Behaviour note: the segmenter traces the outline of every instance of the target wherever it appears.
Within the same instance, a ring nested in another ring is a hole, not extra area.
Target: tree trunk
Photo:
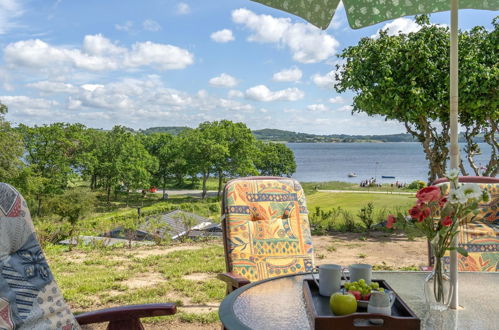
[[[218,188],[217,197],[220,198],[221,196],[223,180],[223,175],[221,171],[218,172],[218,177],[219,181],[218,184]]]
[[[209,176],[209,173],[205,172],[206,173],[203,173],[202,191],[202,199],[204,199],[206,195],[207,191],[206,187],[206,183]]]
[[[166,194],[166,176],[164,176],[163,179],[163,183],[162,187],[163,193],[163,198],[162,196],[163,200],[167,199],[165,198]]]
[[[466,131],[464,132],[464,136],[466,140],[466,145],[464,150],[466,153],[468,162],[473,171],[476,176],[480,176],[480,169],[476,165],[474,161],[474,157],[480,150],[478,144],[473,141],[473,138],[480,133],[480,127],[476,126],[472,128],[466,126]],[[468,174],[466,170],[464,169],[464,165],[460,165],[463,175],[467,176]],[[461,164],[462,162],[462,156],[461,158]]]
[[[425,157],[428,161],[429,170],[428,175],[428,184],[430,184],[438,178],[444,176],[446,166],[445,166],[448,153],[448,149],[446,144],[449,138],[448,133],[448,125],[443,124],[442,131],[440,134],[422,117],[419,124],[414,130],[406,121],[404,124],[408,133],[416,137],[418,141],[422,143],[423,148],[425,155]]]
[[[110,199],[111,189],[110,185],[108,185],[107,190],[107,203],[109,206],[110,202]]]
[[[37,195],[38,204],[37,209],[37,216],[39,217],[41,214],[41,203],[42,205],[41,195]]]
[[[485,133],[484,136],[485,142],[490,145],[491,149],[491,156],[483,175],[493,177],[497,176],[499,172],[499,162],[498,158],[499,148],[499,144],[495,137],[495,132],[497,132],[499,128],[499,124],[494,120],[489,118],[490,130]]]

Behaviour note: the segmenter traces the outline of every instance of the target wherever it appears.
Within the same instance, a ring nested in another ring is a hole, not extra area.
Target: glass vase
[[[424,291],[427,304],[431,310],[444,311],[448,309],[453,292],[453,287],[451,283],[450,278],[446,271],[444,263],[443,257],[438,257],[434,255],[435,263],[432,272],[426,277],[424,285]]]

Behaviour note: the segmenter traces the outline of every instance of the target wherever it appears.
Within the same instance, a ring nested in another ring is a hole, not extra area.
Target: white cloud
[[[316,74],[314,74],[311,78],[314,83],[318,86],[322,88],[326,88],[331,89],[333,88],[333,84],[336,83],[335,74],[336,72],[337,71],[333,70],[328,73],[324,75]]]
[[[300,80],[302,76],[302,72],[299,68],[295,67],[292,68],[283,70],[274,74],[273,75],[273,79],[274,81],[283,82],[295,82]]]
[[[371,38],[378,38],[380,30],[386,30],[388,35],[391,36],[402,34],[408,34],[412,32],[416,32],[420,30],[421,26],[417,24],[414,20],[406,18],[397,18],[391,22],[386,24],[373,35],[372,34]]]
[[[353,108],[351,105],[347,105],[343,106],[337,109],[337,111],[344,112],[351,112]]]
[[[145,66],[151,66],[161,70],[182,69],[193,63],[194,56],[186,50],[172,45],[153,43],[149,41],[134,44],[131,49],[120,47],[101,35],[86,35],[81,49],[53,46],[39,39],[20,41],[6,45],[4,52],[4,59],[8,66],[14,67],[52,71],[78,69],[93,71],[115,70]]]
[[[182,69],[192,64],[194,56],[186,50],[178,47],[166,44],[159,44],[148,41],[146,42],[132,44],[132,50],[125,56],[124,65],[128,67],[137,67],[147,65],[155,66],[162,70],[177,69]]]
[[[0,35],[5,34],[12,28],[16,26],[15,19],[23,14],[24,10],[20,2],[15,0],[0,0]]]
[[[233,77],[223,72],[220,76],[214,77],[209,80],[209,84],[213,86],[220,87],[225,87],[229,88],[234,87],[238,84],[238,81]]]
[[[269,90],[267,86],[263,85],[257,85],[246,90],[245,94],[246,98],[264,102],[279,101],[296,101],[304,97],[304,92],[297,88],[288,88],[284,90],[274,91]]]
[[[162,29],[159,23],[151,19],[146,19],[142,24],[143,29],[147,31],[156,32]]]
[[[82,49],[83,52],[89,55],[101,56],[106,55],[114,55],[126,53],[126,49],[118,46],[114,44],[108,39],[102,36],[102,34],[98,34],[96,35],[86,35],[83,42]]]
[[[78,87],[68,83],[49,81],[40,81],[33,83],[27,84],[27,87],[33,88],[38,90],[44,93],[74,93],[78,92]]]
[[[291,50],[294,60],[301,63],[315,63],[325,60],[334,54],[339,45],[338,41],[325,32],[309,24],[297,23],[292,23],[289,18],[275,18],[269,15],[258,15],[247,9],[242,8],[232,11],[232,19],[235,23],[243,25],[254,33],[248,37],[248,41],[264,43],[275,43],[286,46]]]
[[[344,103],[346,101],[343,97],[339,96],[335,96],[337,97],[330,98],[328,101],[333,104]]]
[[[329,109],[326,105],[322,104],[312,104],[307,106],[307,109],[314,112],[325,112],[329,110]]]
[[[123,31],[128,32],[132,31],[133,27],[133,23],[132,21],[128,21],[124,23],[126,24],[115,24],[115,29],[119,31]]]
[[[336,9],[335,13],[329,27],[333,28],[334,29],[338,29],[343,26],[346,22],[346,13],[344,7],[343,2],[340,2]]]
[[[190,7],[187,3],[181,2],[177,4],[176,11],[177,14],[182,15],[189,14],[190,12]]]
[[[240,98],[244,96],[244,93],[238,90],[232,90],[234,89],[230,90],[229,89],[228,96],[230,98]]]
[[[210,35],[210,38],[214,41],[220,43],[226,43],[235,40],[235,39],[231,30],[227,29],[223,29],[215,32]]]

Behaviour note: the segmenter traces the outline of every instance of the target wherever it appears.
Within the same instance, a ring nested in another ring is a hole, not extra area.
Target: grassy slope
[[[209,243],[196,250],[174,251],[165,255],[153,255],[142,257],[135,257],[135,249],[118,248],[98,250],[89,250],[68,252],[66,247],[54,246],[45,249],[46,256],[56,279],[64,295],[65,300],[69,303],[73,311],[77,313],[110,306],[132,304],[174,302],[180,307],[186,303],[200,305],[212,302],[220,302],[225,296],[225,284],[215,278],[215,274],[225,271],[225,264],[222,244]],[[182,311],[171,317],[185,321],[212,322],[219,320],[216,312],[197,314]],[[159,281],[153,285],[131,288],[127,284],[127,280],[140,278],[146,274],[158,276]],[[183,276],[193,273],[207,273],[212,274],[211,278],[205,281],[184,280]],[[147,319],[150,323],[156,320]],[[148,248],[139,248],[143,250]]]

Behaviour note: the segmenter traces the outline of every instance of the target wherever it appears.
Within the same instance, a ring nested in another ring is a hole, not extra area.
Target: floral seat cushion
[[[488,192],[490,196],[489,202],[479,204],[479,212],[475,215],[470,215],[464,225],[460,227],[459,240],[459,245],[468,251],[467,257],[458,254],[459,265],[458,266],[460,271],[485,271],[494,272],[499,271],[499,183],[480,183],[480,188]],[[446,191],[450,185],[444,183]]]
[[[304,193],[300,185],[296,180],[283,178],[277,179],[255,178],[244,178],[231,181],[226,185],[224,192],[224,214],[227,261],[229,270],[252,281],[283,275],[311,271],[314,265],[312,242]]]
[[[24,199],[12,186],[0,182],[0,329],[80,329],[79,325],[67,306],[49,268],[36,237],[28,208]]]

